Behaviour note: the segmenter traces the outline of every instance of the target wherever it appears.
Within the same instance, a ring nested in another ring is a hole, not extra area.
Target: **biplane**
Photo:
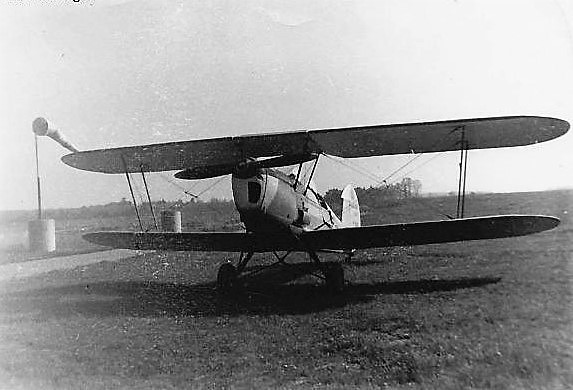
[[[240,254],[235,266],[230,262],[219,267],[216,286],[224,292],[237,288],[238,279],[255,253],[272,252],[282,263],[291,252],[307,252],[312,265],[321,273],[328,289],[336,291],[343,289],[345,282],[342,262],[326,263],[319,258],[319,253],[334,252],[350,258],[358,249],[416,245],[522,236],[554,228],[560,223],[556,217],[537,215],[498,215],[467,218],[459,217],[447,220],[368,226],[361,225],[358,199],[352,186],[347,186],[342,193],[342,216],[338,217],[314,187],[312,177],[321,156],[325,155],[349,158],[417,153],[430,153],[450,151],[467,151],[473,149],[498,148],[529,145],[553,139],[569,131],[569,123],[561,119],[531,116],[513,116],[344,128],[323,129],[247,135],[75,152],[62,157],[63,163],[79,169],[110,174],[125,174],[129,183],[129,174],[140,173],[145,181],[145,173],[176,170],[174,177],[183,180],[197,180],[231,174],[233,199],[245,229],[237,232],[216,232],[104,231],[85,234],[83,239],[105,246],[143,250],[200,251],[236,252]],[[47,122],[39,117],[33,125],[42,132],[47,132]],[[312,164],[312,169],[305,181],[301,177],[302,164]],[[278,168],[294,166],[290,172]]]

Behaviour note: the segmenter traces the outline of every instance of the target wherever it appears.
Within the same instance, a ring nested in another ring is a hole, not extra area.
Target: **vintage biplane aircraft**
[[[290,252],[305,251],[325,279],[327,288],[337,291],[344,287],[344,271],[340,262],[327,264],[319,259],[318,252],[337,252],[349,257],[358,249],[502,238],[526,235],[554,228],[559,224],[558,218],[535,215],[501,215],[422,222],[371,226],[361,226],[358,200],[353,187],[347,186],[342,193],[343,205],[342,215],[339,219],[314,187],[311,178],[321,155],[332,155],[344,158],[451,151],[467,151],[471,149],[498,148],[533,144],[553,139],[567,132],[570,124],[563,120],[548,117],[514,116],[345,128],[310,130],[228,137],[85,151],[76,151],[63,157],[63,162],[78,169],[113,174],[125,174],[129,183],[131,173],[141,173],[145,182],[145,173],[177,170],[175,178],[193,180],[231,174],[233,197],[246,231],[238,232],[157,232],[107,231],[84,234],[85,240],[105,246],[145,250],[240,252],[236,267],[230,263],[220,266],[217,279],[218,288],[224,291],[236,288],[238,275],[244,271],[254,253],[273,252],[281,263]],[[49,133],[47,121],[39,117],[34,123],[35,133]],[[304,163],[313,163],[310,177],[301,181],[301,169]],[[292,165],[299,166],[288,174],[275,168]],[[280,256],[276,253],[285,251],[286,255]]]

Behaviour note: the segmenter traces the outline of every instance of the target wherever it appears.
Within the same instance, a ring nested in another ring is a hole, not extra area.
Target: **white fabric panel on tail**
[[[357,196],[353,186],[349,183],[344,189],[341,196],[343,200],[342,215],[342,223],[343,227],[361,227],[360,212],[359,205]]]

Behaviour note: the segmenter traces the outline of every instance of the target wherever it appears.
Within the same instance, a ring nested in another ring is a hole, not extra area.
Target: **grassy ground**
[[[345,267],[349,284],[345,295],[329,296],[319,282],[308,276],[283,284],[252,282],[245,292],[228,299],[217,295],[213,287],[217,267],[229,257],[215,253],[150,253],[115,263],[107,262],[5,283],[0,288],[0,388],[160,388],[341,387],[429,389],[492,388],[564,389],[573,387],[572,275],[573,223],[568,215],[573,211],[573,192],[475,196],[468,205],[469,214],[520,213],[527,212],[553,214],[562,218],[562,224],[555,230],[522,238],[365,251],[355,256],[355,264]],[[367,215],[368,222],[389,221],[409,215],[416,204],[405,205]],[[271,260],[270,256],[260,255],[258,261]],[[305,260],[299,254],[292,261]],[[425,207],[415,211],[423,215]]]

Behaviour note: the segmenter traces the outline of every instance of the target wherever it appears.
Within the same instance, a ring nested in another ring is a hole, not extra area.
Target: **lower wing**
[[[425,222],[343,228],[334,230],[324,230],[305,233],[308,238],[307,242],[311,242],[314,248],[329,249],[359,249],[383,247],[417,245],[513,237],[531,234],[555,228],[561,222],[557,218],[545,216],[519,215],[502,215],[483,217]]]
[[[521,236],[555,228],[561,222],[557,218],[545,216],[519,215],[503,215],[450,220],[344,228],[328,230],[308,231],[298,236],[285,234],[266,235],[240,232],[198,232],[194,233],[140,232],[104,232],[88,233],[83,236],[86,240],[101,245],[119,248],[146,250],[201,251],[246,252],[299,251],[330,249],[360,249],[395,246],[417,245]]]
[[[296,237],[287,235],[256,235],[251,233],[237,232],[187,232],[183,233],[163,232],[148,232],[107,231],[83,234],[83,238],[95,244],[117,248],[144,250],[196,251],[246,252],[265,252],[289,250],[296,247]]]

